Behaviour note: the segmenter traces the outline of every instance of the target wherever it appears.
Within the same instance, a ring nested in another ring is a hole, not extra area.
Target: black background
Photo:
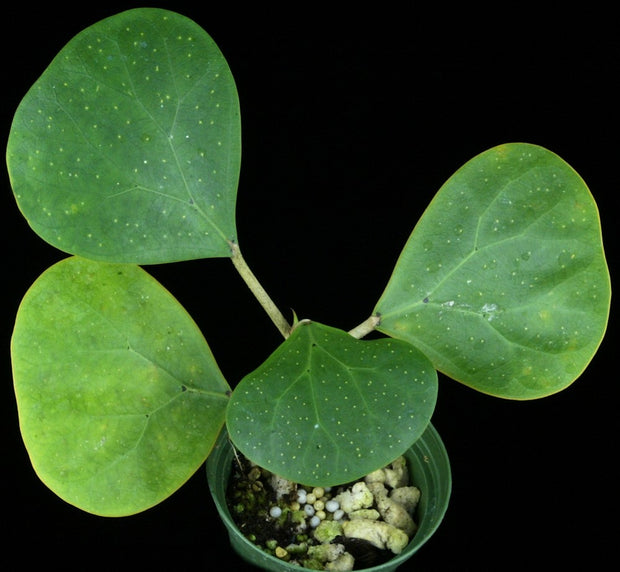
[[[487,9],[440,7],[434,10],[411,3],[387,2],[344,8],[337,3],[231,3],[151,2],[192,17],[215,39],[228,61],[237,82],[242,109],[243,159],[237,209],[239,240],[246,259],[281,309],[347,330],[368,317],[416,220],[442,183],[468,159],[496,144],[519,140],[544,145],[568,161],[586,180],[599,205],[611,276],[617,270],[618,88],[620,45],[611,14],[592,3],[579,3],[574,11],[559,3],[503,3]],[[617,551],[617,372],[611,369],[619,335],[612,312],[607,337],[584,375],[564,392],[542,400],[520,403],[483,396],[442,377],[434,422],[448,449],[453,467],[453,498],[440,530],[402,570],[504,570],[545,567],[599,570]],[[158,570],[247,569],[232,553],[209,496],[203,468],[166,502],[137,516],[110,520],[86,514],[55,497],[35,476],[20,438],[10,370],[9,340],[15,313],[23,293],[43,270],[65,256],[35,236],[17,210],[5,172],[2,179],[5,302],[3,306],[2,459],[6,560],[12,552],[30,562],[72,570],[141,567]],[[188,262],[147,268],[174,294],[198,322],[231,386],[257,365],[281,342],[278,335],[227,259]],[[3,12],[2,132],[6,141],[12,115],[24,94],[62,46],[87,25],[140,3],[115,2],[87,6],[15,4]]]

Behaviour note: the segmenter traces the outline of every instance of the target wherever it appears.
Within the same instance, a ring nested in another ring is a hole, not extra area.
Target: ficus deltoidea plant
[[[606,329],[610,303],[610,285],[596,204],[581,176],[553,152],[532,144],[509,143],[486,150],[466,163],[441,187],[412,232],[379,300],[359,325],[348,332],[307,319],[287,321],[246,264],[237,239],[235,208],[241,157],[240,107],[232,73],[214,41],[193,20],[161,9],[135,9],[107,18],[78,34],[58,54],[22,100],[14,116],[7,147],[7,167],[17,203],[34,232],[69,256],[43,272],[25,295],[16,318],[11,351],[21,433],[33,465],[41,480],[65,501],[98,515],[128,515],[154,506],[178,489],[205,461],[224,425],[235,447],[257,464],[288,479],[318,486],[346,483],[385,465],[409,448],[427,428],[436,404],[438,371],[481,392],[509,399],[535,399],[563,390],[579,377],[595,354]],[[285,338],[261,366],[233,386],[225,379],[197,325],[175,298],[140,266],[211,257],[229,257]],[[385,335],[361,339],[374,330]]]

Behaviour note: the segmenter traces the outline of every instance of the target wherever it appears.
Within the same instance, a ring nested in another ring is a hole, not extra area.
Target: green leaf
[[[236,447],[257,464],[285,478],[311,486],[337,485],[360,477],[392,461],[416,441],[429,423],[437,397],[437,375],[428,359],[409,344],[398,340],[385,339],[360,341],[340,330],[305,321],[300,323],[290,336],[261,366],[242,380],[233,393],[227,412],[227,428]]]
[[[416,226],[401,255],[389,283],[375,309],[380,316],[379,331],[406,340],[420,348],[440,371],[482,392],[509,398],[524,399],[541,397],[565,388],[580,375],[598,348],[605,331],[610,305],[610,282],[602,244],[600,223],[596,204],[584,182],[572,168],[550,151],[528,144],[507,144],[490,149],[468,162],[444,184]]]
[[[11,182],[19,207],[35,232],[48,242],[66,252],[97,260],[146,264],[209,257],[231,256],[228,241],[236,240],[235,205],[240,163],[240,118],[238,98],[234,81],[225,59],[211,38],[193,20],[166,10],[142,8],[123,12],[94,24],[77,35],[60,52],[22,100],[14,117],[7,148],[7,160]]]
[[[228,386],[196,324],[174,298],[146,272],[136,266],[93,262],[73,257],[56,264],[42,274],[27,293],[19,309],[12,340],[12,361],[21,432],[35,470],[45,484],[68,502],[97,515],[116,516],[135,513],[155,505],[178,489],[205,460],[225,420]]]

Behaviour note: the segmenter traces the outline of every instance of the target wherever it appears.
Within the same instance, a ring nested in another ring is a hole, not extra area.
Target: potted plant
[[[183,16],[153,8],[120,13],[83,31],[62,50],[24,98],[15,115],[7,150],[7,163],[17,203],[35,232],[50,244],[72,255],[44,272],[25,296],[17,317],[11,350],[22,434],[37,474],[60,497],[87,511],[103,515],[130,515],[155,505],[180,487],[211,453],[224,425],[236,449],[258,465],[292,481],[317,486],[336,485],[364,477],[412,448],[429,427],[437,392],[437,370],[482,392],[511,399],[534,399],[562,390],[582,374],[604,335],[609,309],[610,288],[595,202],[580,177],[558,155],[532,144],[505,144],[481,153],[456,172],[440,190],[416,226],[371,314],[348,332],[307,319],[288,321],[263,289],[241,254],[234,215],[240,163],[240,111],[234,82],[223,55],[203,29]],[[233,387],[223,376],[197,325],[163,287],[138,266],[210,257],[229,258],[285,339],[267,360]],[[385,337],[362,341],[373,332]]]

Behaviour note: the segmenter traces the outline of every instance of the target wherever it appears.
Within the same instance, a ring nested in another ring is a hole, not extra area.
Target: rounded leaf
[[[145,264],[230,255],[229,241],[235,241],[235,204],[240,162],[240,114],[236,87],[226,61],[213,40],[196,23],[176,13],[159,9],[141,8],[123,12],[99,22],[79,33],[64,47],[22,100],[15,114],[8,141],[7,162],[12,185],[19,207],[34,230],[45,240],[63,251],[98,260]]]
[[[180,487],[205,460],[224,422],[228,386],[196,324],[174,298],[146,272],[136,266],[99,263],[72,257],[51,267],[37,279],[24,298],[19,308],[12,340],[12,363],[21,432],[33,465],[41,480],[63,499],[87,511],[108,517],[135,513],[155,505]]]
[[[600,222],[595,201],[580,176],[558,156],[541,147],[517,143],[495,147],[470,160],[443,185],[414,229],[398,261],[393,274],[375,310],[380,316],[379,331],[409,341],[429,356],[436,368],[453,378],[483,392],[507,398],[524,399],[545,396],[565,388],[581,374],[597,350],[606,329],[610,303],[610,282],[602,244]]]
[[[227,427],[233,443],[245,455],[259,465],[285,478],[311,486],[337,485],[360,477],[393,461],[418,439],[429,423],[437,398],[437,374],[429,360],[418,350],[407,343],[392,339],[358,340],[343,331],[316,323],[301,322],[286,341],[258,368],[241,381],[232,395],[227,414]]]

